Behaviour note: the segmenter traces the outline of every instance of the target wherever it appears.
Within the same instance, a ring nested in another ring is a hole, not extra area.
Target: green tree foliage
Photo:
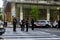
[[[2,15],[0,15],[0,20],[2,20]]]
[[[35,21],[38,20],[38,16],[39,10],[37,6],[33,6],[31,9],[31,13],[32,17]]]

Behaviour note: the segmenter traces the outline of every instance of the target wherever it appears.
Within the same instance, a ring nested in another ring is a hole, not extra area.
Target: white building
[[[32,16],[30,15],[31,7],[36,6],[39,8],[40,12],[38,13],[39,17],[39,19],[54,20],[52,21],[57,20],[59,20],[60,16],[59,18],[60,8],[60,0],[3,0],[4,2],[4,13],[5,21],[8,20],[8,21],[12,21],[12,17],[15,16],[20,18],[21,21],[24,17],[25,20],[25,18],[29,18],[29,20],[30,20]]]

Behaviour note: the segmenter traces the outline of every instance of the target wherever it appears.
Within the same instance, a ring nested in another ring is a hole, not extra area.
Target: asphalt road
[[[22,30],[19,28],[15,29],[18,31],[14,32],[12,30],[14,29],[10,28],[5,28],[6,30],[6,32],[1,36],[0,37],[1,40],[13,40],[11,39],[16,40],[60,40],[60,29],[52,28],[36,28],[33,30],[32,31],[30,27],[28,32],[24,31],[20,31]],[[25,28],[25,30],[26,30],[26,29]]]

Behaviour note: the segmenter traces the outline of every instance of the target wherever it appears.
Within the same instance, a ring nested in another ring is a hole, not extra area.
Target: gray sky
[[[3,5],[3,1],[1,0],[0,1],[0,7],[4,6]]]

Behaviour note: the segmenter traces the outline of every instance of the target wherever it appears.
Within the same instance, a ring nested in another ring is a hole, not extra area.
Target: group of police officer
[[[24,31],[26,25],[26,32],[28,32],[29,23],[27,18],[25,21],[24,18],[21,22],[21,26],[20,24],[21,28],[21,31]],[[16,30],[17,20],[15,16],[13,19],[13,31],[16,32]],[[34,30],[34,20],[32,18],[31,23],[32,27],[31,25],[32,30]]]

